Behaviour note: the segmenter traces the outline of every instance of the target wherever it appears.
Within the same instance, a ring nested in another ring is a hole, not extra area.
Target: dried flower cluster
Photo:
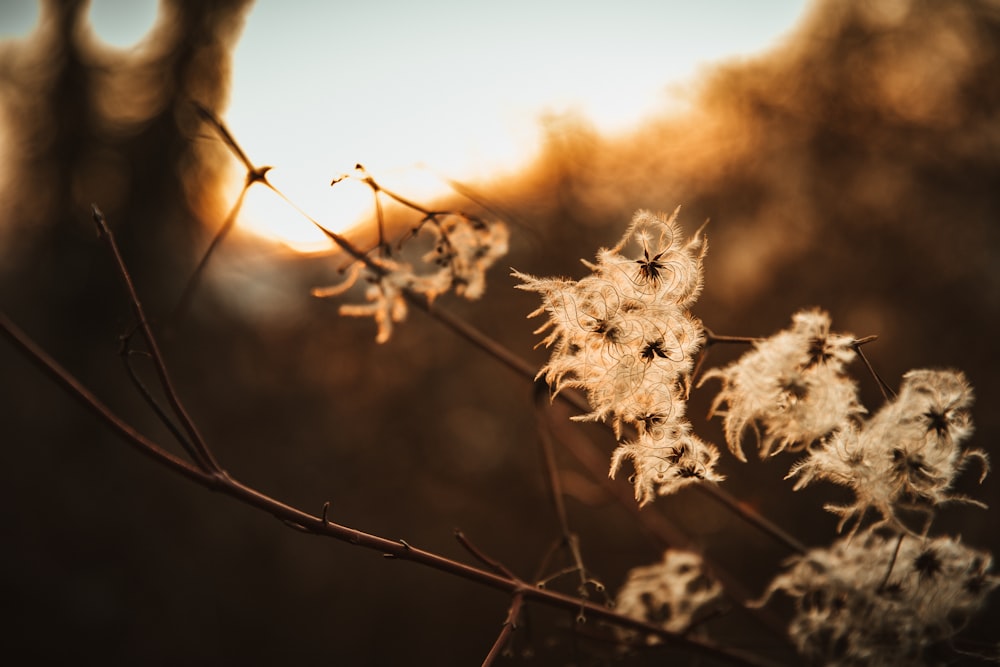
[[[972,458],[978,460],[987,474],[987,454],[961,446],[973,431],[969,410],[973,401],[972,389],[961,372],[953,370],[913,370],[904,375],[899,394],[868,419],[846,367],[858,353],[858,343],[851,335],[831,333],[828,314],[815,310],[796,313],[790,328],[755,344],[755,348],[727,367],[708,371],[702,379],[719,378],[723,385],[712,405],[710,414],[722,416],[729,450],[743,460],[741,441],[747,428],[756,431],[761,458],[786,450],[806,452],[806,456],[792,467],[787,477],[797,479],[796,490],[820,478],[851,488],[856,498],[852,504],[826,506],[841,516],[840,531],[849,519],[856,518],[849,535],[828,550],[815,550],[794,561],[790,569],[773,580],[766,597],[782,589],[797,600],[797,611],[789,633],[803,656],[824,665],[922,665],[927,647],[951,639],[998,582],[987,574],[991,558],[948,538],[926,538],[935,507],[947,502],[982,503],[950,492],[956,476]],[[922,510],[928,519],[918,536],[900,520],[899,510]],[[869,508],[882,515],[860,539],[855,536]],[[888,539],[873,530],[888,525],[896,534]]]
[[[596,263],[583,262],[593,272],[579,281],[561,278],[540,278],[517,272],[513,274],[523,282],[518,288],[540,293],[543,304],[528,316],[546,315],[549,319],[535,333],[549,332],[542,344],[552,348],[550,359],[537,375],[548,381],[554,395],[569,387],[585,390],[593,411],[574,418],[583,421],[610,420],[619,438],[624,424],[636,429],[637,440],[622,442],[612,457],[611,474],[613,478],[626,458],[633,460],[635,492],[641,506],[692,481],[723,479],[713,470],[719,451],[695,436],[684,417],[692,357],[704,342],[702,323],[688,312],[702,288],[702,261],[708,245],[699,232],[685,243],[676,224],[677,210],[669,219],[639,210],[620,242],[612,248],[599,250]],[[636,247],[634,256],[625,256],[624,249],[632,240]]]
[[[980,503],[967,497],[948,492],[955,478],[970,459],[978,459],[982,465],[981,482],[988,471],[988,460],[985,452],[977,449],[964,450],[961,445],[973,432],[969,410],[973,401],[973,393],[963,373],[953,370],[913,370],[904,375],[899,395],[865,423],[843,428],[792,468],[789,477],[797,477],[796,490],[816,479],[823,479],[852,488],[857,500],[849,506],[827,506],[843,517],[841,525],[853,516],[859,519],[869,507],[881,512],[883,523],[890,523],[905,530],[895,511],[900,507],[924,509],[929,515],[935,506],[948,502]]]
[[[403,321],[407,314],[406,292],[421,295],[430,302],[452,289],[458,294],[470,300],[478,299],[485,292],[485,274],[495,261],[507,253],[509,231],[502,222],[487,223],[478,219],[451,213],[421,227],[432,235],[433,248],[421,258],[425,267],[431,267],[430,271],[418,272],[411,263],[383,256],[371,256],[366,264],[357,262],[351,266],[347,278],[336,286],[313,289],[313,296],[324,297],[341,295],[353,286],[361,274],[365,274],[369,283],[365,293],[366,304],[343,304],[339,312],[344,316],[373,317],[377,326],[376,342],[383,343],[390,338],[394,323]]]
[[[825,438],[866,411],[858,402],[856,383],[845,373],[845,368],[856,356],[854,338],[847,334],[831,334],[829,315],[817,309],[795,313],[791,328],[756,343],[753,349],[728,367],[708,370],[699,384],[713,378],[721,379],[722,387],[712,404],[710,414],[723,416],[726,440],[730,450],[741,460],[746,461],[741,442],[746,429],[751,426],[756,433],[761,459],[785,450],[800,450]]]
[[[796,614],[790,626],[790,635],[801,654],[818,663],[831,666],[881,665],[895,667],[924,665],[924,652],[933,645],[950,640],[962,627],[1000,581],[989,573],[992,557],[949,538],[923,539],[905,535],[887,537],[870,532],[861,538],[840,540],[828,549],[816,549],[790,562],[790,567],[772,582],[765,599],[780,589],[796,600]]]
[[[616,599],[616,609],[626,616],[658,626],[670,632],[683,633],[689,630],[697,619],[722,599],[723,589],[720,583],[706,574],[701,556],[693,552],[667,549],[661,562],[652,565],[633,568],[628,572],[626,580]],[[622,640],[633,641],[635,632],[621,631]],[[646,643],[653,644],[658,643],[657,637],[649,636]]]

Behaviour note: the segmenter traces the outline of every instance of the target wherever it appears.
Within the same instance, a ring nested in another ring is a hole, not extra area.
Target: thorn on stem
[[[102,212],[97,205],[92,203],[91,205],[93,218],[98,234],[98,238],[102,239],[106,237],[109,231],[106,221]]]

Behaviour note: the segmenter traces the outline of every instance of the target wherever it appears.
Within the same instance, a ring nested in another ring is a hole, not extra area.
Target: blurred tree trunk
[[[7,187],[2,253],[4,301],[15,311],[23,292],[13,278],[23,269],[22,258],[31,257],[33,267],[38,265],[39,252],[52,267],[79,267],[78,244],[91,242],[90,204],[97,204],[106,213],[148,294],[157,295],[165,280],[176,291],[176,272],[189,269],[193,253],[204,245],[204,218],[213,216],[219,204],[214,201],[225,164],[218,141],[203,141],[190,103],[195,100],[214,110],[225,105],[230,77],[231,54],[242,27],[250,0],[168,0],[162,3],[155,26],[133,50],[116,50],[99,43],[88,25],[86,0],[51,0],[43,2],[38,29],[28,40],[3,45],[0,84],[11,147],[4,159],[13,177]],[[74,320],[100,304],[88,303],[82,292],[65,293],[75,279],[59,270],[33,276],[48,297],[61,294],[63,303],[42,309],[47,317]]]

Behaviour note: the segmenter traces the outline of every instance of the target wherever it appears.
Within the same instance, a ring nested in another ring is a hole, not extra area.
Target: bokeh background
[[[35,33],[0,45],[3,137],[0,302],[12,319],[137,428],[167,443],[168,436],[131,389],[116,350],[131,325],[127,303],[107,251],[95,238],[89,204],[101,205],[119,240],[186,405],[226,468],[239,479],[291,504],[317,511],[329,500],[332,520],[459,558],[468,558],[451,535],[454,528],[518,573],[530,577],[559,530],[546,498],[530,384],[416,311],[385,345],[375,345],[372,322],[338,317],[336,302],[309,298],[309,288],[338,281],[343,259],[329,253],[301,254],[257,235],[235,232],[222,242],[189,309],[178,320],[170,317],[189,276],[232,202],[238,165],[190,109],[192,98],[226,116],[234,51],[254,6],[246,1],[163,2],[157,28],[141,50],[103,48],[88,32],[85,2],[45,2]],[[958,367],[977,390],[974,445],[997,455],[999,383],[995,346],[1000,305],[1000,8],[995,1],[816,1],[787,39],[757,54],[702,69],[679,104],[610,134],[574,112],[547,115],[538,154],[500,176],[464,181],[464,193],[427,202],[502,217],[512,226],[512,254],[491,273],[487,296],[474,304],[446,297],[440,302],[538,366],[545,362],[525,315],[537,305],[532,295],[514,290],[507,265],[534,274],[580,276],[582,259],[616,240],[635,209],[682,210],[681,222],[691,232],[709,218],[706,288],[694,311],[717,333],[763,336],[786,326],[794,309],[817,305],[828,309],[838,330],[880,337],[865,350],[892,385],[911,367]],[[52,663],[101,661],[106,664],[479,664],[507,613],[505,596],[429,570],[291,530],[273,519],[174,476],[124,446],[6,343],[0,345],[4,465],[0,495],[6,543],[0,553],[6,653]],[[629,568],[657,560],[664,545],[637,522],[633,509],[609,499],[579,461],[561,449],[571,520],[590,570],[615,591]],[[664,518],[751,594],[760,593],[788,553],[697,490],[687,490],[644,511]],[[836,520],[821,507],[844,491],[822,483],[796,493],[783,478],[795,455],[741,464],[724,453],[725,489],[811,546],[832,542]],[[567,615],[531,608],[508,661],[541,664],[651,664],[688,659],[662,650],[622,657]],[[955,506],[940,513],[933,529],[997,553],[1000,486],[992,475],[980,486],[973,471],[956,485],[994,509]],[[716,640],[790,665],[796,661],[769,626],[736,608],[706,626]],[[995,601],[967,631],[969,641],[997,644],[1000,611]],[[690,413],[701,437],[722,444],[719,424],[703,420],[711,394],[703,389],[694,393]],[[611,435],[598,427],[575,430],[607,456],[615,448]],[[866,405],[878,408],[877,386],[857,368]],[[710,363],[726,363],[738,350],[712,350]],[[389,209],[393,224],[413,224],[411,213]]]

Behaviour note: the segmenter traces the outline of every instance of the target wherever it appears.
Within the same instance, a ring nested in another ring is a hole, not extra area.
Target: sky
[[[222,117],[255,162],[274,166],[269,178],[312,215],[335,229],[347,229],[371,210],[371,194],[360,183],[348,181],[331,188],[330,181],[362,162],[380,184],[422,201],[447,192],[445,177],[473,183],[512,171],[528,163],[539,147],[545,118],[575,113],[603,134],[625,131],[647,117],[682,105],[681,87],[708,64],[762,53],[792,31],[806,12],[808,0],[617,0],[509,0],[503,3],[466,0],[384,1],[258,0],[249,14],[235,52],[231,96]],[[155,23],[156,0],[91,0],[90,19],[97,37],[124,50],[137,44]],[[249,197],[241,223],[305,249],[327,247],[327,240],[262,188]],[[30,34],[38,17],[35,0],[4,0],[0,5],[0,39]],[[234,199],[243,177],[234,169],[232,188]]]

